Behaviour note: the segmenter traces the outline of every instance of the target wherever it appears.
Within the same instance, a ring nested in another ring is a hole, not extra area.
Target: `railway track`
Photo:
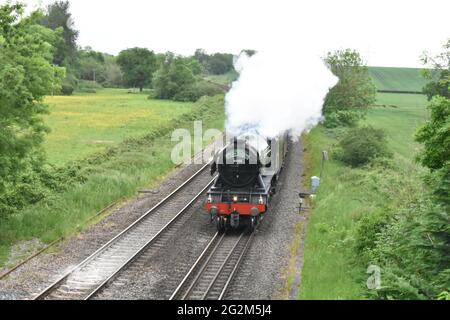
[[[189,207],[207,190],[214,180],[208,174],[209,163],[200,169],[180,186],[127,228],[83,261],[50,285],[36,296],[34,300],[52,299],[63,300],[86,300],[92,298],[114,279],[120,272],[128,267],[132,262],[173,228],[177,221],[183,217]]]
[[[176,289],[169,300],[222,300],[224,297],[252,241],[254,233],[249,233],[246,229],[236,233],[216,233],[205,249]]]

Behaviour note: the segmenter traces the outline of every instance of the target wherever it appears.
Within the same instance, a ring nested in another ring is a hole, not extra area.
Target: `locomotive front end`
[[[211,166],[211,174],[218,172],[218,176],[213,186],[208,193],[205,208],[211,216],[211,219],[216,220],[218,230],[222,230],[227,227],[235,228],[242,224],[249,222],[252,228],[256,226],[266,212],[273,183],[273,174],[266,174],[272,165],[272,143],[258,135],[247,135],[236,138],[224,149],[217,153]]]

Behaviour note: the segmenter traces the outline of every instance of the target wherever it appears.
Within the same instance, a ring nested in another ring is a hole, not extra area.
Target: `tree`
[[[444,52],[434,57],[427,53],[423,53],[422,60],[423,64],[431,67],[431,69],[425,69],[422,73],[425,78],[429,80],[427,84],[423,89],[424,95],[425,93],[430,101],[434,96],[439,95],[450,99],[450,39],[448,39],[446,44],[443,46]]]
[[[210,57],[208,64],[208,69],[209,73],[218,75],[219,74],[224,74],[234,69],[233,60],[233,55],[230,54],[216,53]]]
[[[440,290],[448,293],[450,286],[450,274],[449,270],[450,262],[450,144],[450,98],[449,94],[450,84],[450,39],[444,47],[444,52],[434,58],[424,55],[423,60],[424,64],[432,64],[432,68],[438,75],[438,81],[429,74],[430,81],[425,88],[425,92],[431,101],[428,107],[431,112],[430,118],[423,127],[419,129],[416,135],[416,141],[422,143],[424,147],[417,159],[422,165],[432,170],[426,179],[432,202],[430,208],[421,218],[421,223],[418,228],[423,240],[425,235],[432,240],[432,246],[428,242],[419,249],[428,249],[428,259],[427,263],[435,274]]]
[[[76,43],[79,33],[74,27],[74,24],[71,13],[69,12],[70,6],[69,1],[58,1],[47,6],[46,14],[42,17],[41,22],[42,25],[53,30],[60,30],[62,38],[59,38],[57,42],[53,44],[55,46],[55,50],[53,59],[53,63],[59,66],[63,66],[67,67],[73,64],[76,58],[77,50],[77,45]]]
[[[232,54],[220,53],[216,53],[212,55],[208,55],[203,49],[197,49],[193,57],[196,59],[203,68],[203,71],[210,74],[224,74],[234,69],[233,62],[234,58]]]
[[[52,66],[52,48],[49,42],[56,36],[50,31],[36,25],[37,21],[42,15],[36,11],[26,18],[24,15],[24,8],[22,4],[6,5],[0,6],[0,145],[0,193],[4,191],[6,186],[15,182],[22,171],[32,162],[38,159],[33,157],[39,152],[44,135],[47,130],[40,115],[46,113],[47,108],[43,102],[43,97],[58,88],[64,75],[64,69]]]
[[[161,99],[173,99],[183,101],[196,100],[197,96],[195,92],[195,87],[197,80],[194,73],[198,70],[198,64],[194,63],[191,58],[185,58],[180,56],[176,56],[172,53],[166,53],[166,58],[162,66],[155,74],[153,81],[153,86],[155,90],[155,97]]]
[[[105,85],[111,87],[118,87],[122,86],[123,82],[123,74],[121,70],[116,61],[116,58],[112,56],[108,56],[106,59],[105,66]]]
[[[329,126],[348,125],[348,126],[355,125],[359,118],[364,117],[367,107],[374,103],[376,98],[376,88],[360,55],[356,50],[347,49],[328,53],[324,61],[335,76],[339,77],[339,82],[335,87],[331,89],[325,100],[324,107],[324,112],[327,118],[325,125],[329,124]]]
[[[418,158],[421,164],[433,170],[438,170],[450,164],[450,99],[439,96],[434,97],[429,106],[431,113],[431,119],[420,129],[416,135],[416,140],[424,145],[424,148]]]
[[[450,85],[450,38],[444,46],[444,52],[434,57],[425,54],[422,58],[423,63],[432,67],[439,75],[439,81],[434,80],[429,70],[425,70],[425,74],[428,74],[430,81],[425,88],[435,88],[428,92],[428,97],[432,100],[428,107],[431,112],[431,119],[416,133],[416,140],[424,145],[424,149],[418,158],[421,164],[433,170],[439,170],[449,165],[450,159],[450,97],[449,93]]]
[[[106,81],[105,58],[103,54],[99,52],[94,51],[89,47],[79,51],[77,65],[76,63],[77,74],[80,79],[92,81],[96,81],[100,83],[104,83]]]
[[[117,58],[117,62],[121,69],[124,75],[124,82],[128,85],[134,87],[138,87],[142,93],[144,87],[151,84],[152,76],[155,71],[156,67],[156,58],[154,52],[144,48],[133,48],[122,51]]]

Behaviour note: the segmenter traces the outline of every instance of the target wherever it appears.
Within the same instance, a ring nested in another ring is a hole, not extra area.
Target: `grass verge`
[[[386,131],[389,147],[394,154],[394,160],[387,162],[381,161],[371,166],[362,168],[350,168],[333,159],[333,152],[341,132],[337,130],[327,130],[322,127],[317,127],[304,137],[304,144],[306,148],[305,163],[306,180],[320,172],[322,150],[329,150],[331,159],[326,164],[324,174],[316,197],[312,203],[312,210],[305,240],[304,261],[299,299],[364,299],[367,293],[366,282],[369,276],[366,272],[367,266],[361,264],[354,248],[358,245],[357,230],[361,220],[381,214],[394,212],[422,192],[421,174],[424,170],[413,162],[419,146],[413,141],[413,135],[419,125],[427,119],[424,96],[397,94],[378,94],[378,104],[391,106],[375,107],[369,111],[366,122],[377,128],[381,128]]]

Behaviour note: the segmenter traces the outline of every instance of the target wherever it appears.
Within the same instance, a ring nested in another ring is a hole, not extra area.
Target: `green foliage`
[[[234,63],[234,58],[232,54],[221,53],[217,53],[209,55],[202,49],[197,49],[194,55],[194,57],[202,66],[205,73],[215,75],[224,74],[234,69],[233,61]]]
[[[234,70],[222,75],[210,75],[205,77],[206,80],[224,86],[230,86],[232,82],[236,81],[239,77],[239,74]]]
[[[124,76],[124,81],[126,85],[139,88],[142,93],[144,87],[151,84],[153,74],[156,68],[156,58],[154,52],[144,48],[133,48],[121,51],[117,59],[117,63],[120,67]]]
[[[83,80],[78,80],[77,82],[77,86],[76,88],[78,92],[85,93],[95,93],[99,90],[103,88],[99,83],[93,81]]]
[[[440,295],[439,293],[438,300],[445,300],[450,301],[450,293],[447,291],[442,292]]]
[[[450,169],[449,165],[428,175],[425,184],[422,180],[426,170],[414,162],[414,152],[419,147],[412,139],[415,126],[427,118],[424,107],[425,99],[418,95],[380,94],[380,103],[391,105],[396,104],[397,108],[371,108],[364,122],[385,129],[390,149],[395,152],[395,160],[380,158],[361,168],[351,168],[331,159],[325,166],[323,181],[313,205],[314,214],[311,219],[305,243],[305,265],[302,272],[301,298],[337,299],[342,298],[362,298],[364,290],[366,297],[380,299],[446,299],[450,290],[450,234],[449,229]],[[321,164],[321,151],[327,148],[332,149],[340,133],[340,129],[324,130],[318,126],[306,138],[306,162],[307,176],[317,174]],[[369,291],[366,286],[367,275],[366,270],[369,265],[379,266],[381,270],[381,288]],[[313,171],[309,168],[308,159],[313,156]],[[324,234],[320,230],[330,230]],[[315,227],[318,223],[320,231]]]
[[[349,49],[336,51],[332,53],[330,52],[324,60],[331,70],[339,79],[339,83],[333,88],[329,92],[325,100],[324,107],[324,113],[326,118],[325,125],[331,127],[351,125],[354,125],[358,118],[363,118],[367,107],[375,102],[376,92],[376,88],[373,83],[367,68],[358,52]],[[337,115],[331,115],[337,112],[342,112]],[[355,113],[351,117],[349,113]],[[331,124],[326,123],[331,120]]]
[[[323,125],[328,128],[336,128],[342,126],[351,127],[355,127],[358,123],[358,122],[363,116],[361,113],[355,112],[352,110],[339,110],[329,111],[333,108],[329,108],[326,116],[326,120]]]
[[[412,299],[436,299],[441,292],[450,288],[450,228],[448,223],[450,216],[443,208],[435,205],[427,197],[416,193],[417,197],[409,202],[403,203],[401,207],[388,215],[374,216],[361,220],[358,232],[358,244],[357,251],[365,263],[379,265],[383,271],[382,287],[374,293],[377,298]]]
[[[80,51],[79,56],[79,65],[78,69],[79,75],[79,79],[87,80],[92,81],[105,82],[105,69],[104,65],[105,63],[103,55],[100,55],[100,59],[97,55],[96,57],[97,52],[87,51]]]
[[[349,129],[339,143],[341,150],[339,157],[343,162],[354,167],[365,165],[377,158],[384,157],[390,157],[391,153],[387,149],[387,143],[384,131],[380,129],[376,129],[370,126],[365,126],[360,128],[355,128]]]
[[[75,88],[74,87],[74,86],[69,83],[63,83],[61,89],[61,94],[67,96],[68,96],[72,95]]]
[[[72,95],[77,85],[77,81],[78,82],[76,78],[73,74],[68,73],[64,79],[62,81],[61,86],[61,90],[59,91],[52,92],[52,94],[59,94],[63,95],[68,96]]]
[[[420,129],[416,135],[416,140],[424,145],[424,149],[418,158],[422,165],[434,170],[437,170],[450,165],[450,99],[439,96],[436,96],[428,107],[431,112],[431,119]]]
[[[178,101],[190,101],[194,102],[203,96],[213,96],[223,92],[223,90],[218,86],[199,79],[198,75],[200,74],[201,70],[200,64],[196,59],[177,56],[170,52],[166,54],[165,59],[160,68],[154,75],[153,84],[154,91],[152,97],[159,99],[172,99]]]
[[[424,94],[426,94],[429,100],[438,95],[450,99],[450,39],[448,39],[446,44],[443,47],[444,51],[440,54],[434,57],[425,52],[422,58],[422,62],[426,65],[430,65],[433,71],[429,69],[423,70],[423,75],[425,79],[430,80],[423,89]]]
[[[43,97],[57,89],[64,74],[63,70],[51,65],[52,57],[51,53],[52,47],[47,41],[50,32],[42,28],[36,28],[36,20],[40,17],[39,13],[34,13],[27,17],[23,16],[23,5],[18,4],[12,5],[7,4],[0,7],[0,137],[0,194],[5,191],[5,186],[17,182],[20,173],[27,169],[32,162],[39,162],[38,150],[43,140],[44,135],[47,130],[40,115],[46,113],[47,109],[43,102]]]
[[[216,85],[209,83],[205,81],[197,81],[195,84],[185,87],[185,89],[177,93],[173,98],[174,100],[179,101],[189,101],[194,102],[198,100],[204,96],[214,96],[223,93],[223,90]]]
[[[75,64],[74,71],[76,72],[78,79],[94,82],[106,87],[119,87],[123,85],[123,74],[120,67],[117,63],[117,58],[111,55],[94,51],[91,47],[87,47],[78,51],[77,63]]]
[[[40,21],[42,25],[50,29],[59,31],[61,36],[53,45],[55,46],[55,50],[53,59],[53,63],[59,66],[69,67],[73,64],[76,58],[77,50],[77,46],[76,41],[80,32],[74,29],[74,24],[70,11],[69,13],[70,5],[69,1],[57,1],[52,4],[48,5],[45,14]]]
[[[87,178],[80,165],[73,164],[63,167],[43,166],[39,165],[28,167],[26,171],[22,173],[15,185],[9,187],[7,192],[0,196],[0,219],[4,218],[8,215],[20,212],[23,208],[37,203],[45,199],[50,199],[57,194],[65,191],[75,184],[85,182]]]
[[[119,65],[117,64],[116,59],[115,57],[108,56],[106,59],[104,67],[104,76],[105,80],[103,84],[106,87],[111,87],[115,88],[123,86],[123,74],[121,70]]]
[[[153,81],[154,97],[160,99],[173,99],[179,101],[195,101],[199,98],[196,90],[197,80],[191,67],[196,66],[191,59],[175,55],[170,52],[166,54],[166,58],[160,69],[155,74]]]
[[[364,258],[366,263],[379,265],[383,271],[383,287],[374,293],[376,298],[391,299],[436,299],[442,292],[446,292],[450,287],[450,160],[449,125],[450,107],[448,99],[441,97],[434,97],[430,106],[431,118],[419,131],[416,136],[416,140],[424,144],[424,148],[419,157],[420,162],[434,171],[426,176],[425,183],[426,191],[411,192],[413,196],[395,209],[383,210],[383,214],[379,215],[372,214],[361,220],[358,232],[356,250]]]

